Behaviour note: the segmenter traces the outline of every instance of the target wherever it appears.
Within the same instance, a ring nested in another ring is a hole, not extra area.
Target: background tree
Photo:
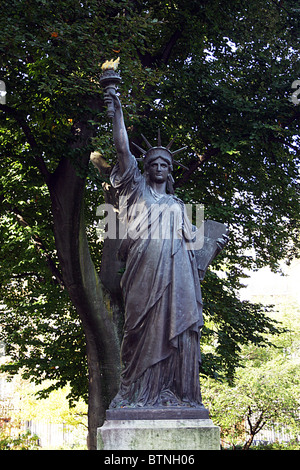
[[[261,430],[274,428],[277,432],[283,428],[296,441],[300,431],[299,412],[300,399],[299,394],[300,375],[299,370],[299,349],[300,343],[299,304],[291,300],[287,301],[283,297],[275,301],[273,317],[280,318],[287,331],[274,340],[274,344],[264,348],[251,345],[243,348],[242,354],[243,358],[242,367],[237,369],[234,388],[208,378],[203,380],[203,393],[209,407],[213,421],[221,427],[221,432],[224,442],[233,446],[241,445],[244,450],[249,449],[255,437]]]
[[[6,83],[7,103],[0,105],[1,117],[1,295],[7,309],[1,311],[1,333],[13,361],[7,368],[12,373],[22,367],[28,377],[38,381],[46,377],[56,379],[58,387],[71,382],[73,398],[86,394],[87,375],[89,387],[89,448],[95,448],[96,428],[102,424],[106,409],[118,386],[119,364],[119,327],[120,297],[118,291],[109,296],[99,279],[102,249],[95,241],[95,207],[104,200],[102,190],[108,183],[107,169],[114,162],[111,132],[103,106],[103,95],[98,83],[101,63],[108,58],[121,57],[122,99],[130,138],[137,143],[141,130],[151,141],[160,126],[163,142],[178,134],[176,142],[189,147],[184,160],[189,170],[175,169],[176,191],[186,202],[205,203],[206,217],[229,224],[231,241],[223,255],[219,257],[203,283],[206,323],[202,341],[215,344],[215,349],[203,358],[204,372],[232,380],[242,344],[264,342],[264,333],[279,331],[266,315],[268,309],[240,301],[237,295],[243,269],[269,265],[275,270],[279,259],[293,257],[299,245],[298,233],[299,205],[297,180],[299,159],[299,108],[290,101],[292,83],[297,76],[299,13],[291,0],[283,2],[255,0],[231,2],[203,1],[88,1],[4,0],[1,20],[1,50],[0,79]],[[89,163],[90,151],[99,151],[105,160],[100,175]],[[247,248],[255,249],[255,257],[246,255]],[[215,271],[224,272],[222,279]]]
[[[87,423],[87,405],[82,399],[77,402],[70,408],[67,397],[69,390],[68,386],[54,390],[44,398],[45,392],[45,384],[36,386],[20,378],[20,375],[16,375],[8,390],[1,393],[0,400],[0,449],[14,449],[18,446],[23,448],[36,449],[45,448],[50,445],[54,449],[52,438],[57,429],[51,429],[52,424],[60,424],[69,435],[65,443],[61,433],[61,444],[70,448],[86,448],[86,443],[84,437],[86,433]],[[57,436],[54,436],[57,448],[59,448]],[[1,374],[0,381],[5,380],[5,375]],[[32,428],[36,428],[36,433],[32,435]]]

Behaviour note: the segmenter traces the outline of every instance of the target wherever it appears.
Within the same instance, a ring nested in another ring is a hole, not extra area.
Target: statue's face
[[[159,157],[151,162],[148,167],[148,172],[150,181],[152,181],[156,183],[162,183],[166,181],[167,181],[168,174],[170,173],[169,164],[163,159]]]

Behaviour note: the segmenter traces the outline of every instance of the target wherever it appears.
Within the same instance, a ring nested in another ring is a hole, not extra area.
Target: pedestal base
[[[168,406],[164,407],[140,407],[132,408],[128,407],[107,409],[106,414],[107,421],[114,420],[124,421],[129,420],[157,420],[180,419],[178,420],[187,419],[209,419],[209,414],[208,410],[202,404],[201,406],[193,407]]]
[[[100,450],[202,450],[220,450],[220,432],[219,427],[215,426],[210,419],[156,419],[114,420],[107,420],[101,428],[98,428],[98,436],[97,449]]]

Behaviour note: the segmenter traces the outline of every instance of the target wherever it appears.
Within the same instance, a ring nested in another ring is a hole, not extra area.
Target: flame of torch
[[[103,73],[100,77],[99,81],[101,85],[106,93],[111,90],[115,90],[121,79],[120,75],[116,71],[120,61],[119,57],[113,61],[114,60],[104,62],[102,66],[101,66]],[[114,104],[112,100],[108,104],[107,111],[108,117],[113,118],[115,113]]]
[[[112,60],[104,62],[101,67],[103,71],[108,70],[112,70],[116,71],[116,70],[118,67],[120,61],[120,57],[119,57],[114,61]]]

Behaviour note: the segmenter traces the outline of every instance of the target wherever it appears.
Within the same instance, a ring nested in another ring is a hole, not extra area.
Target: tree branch
[[[148,52],[142,54],[139,50],[137,51],[140,58],[141,62],[144,67],[152,67],[157,66],[158,63],[166,65],[168,62],[171,55],[172,51],[178,40],[182,36],[182,32],[180,29],[176,29],[175,31],[169,39],[166,44],[163,45],[160,50],[156,55],[152,55]]]
[[[214,148],[211,149],[208,149],[202,156],[198,156],[198,158],[192,161],[193,162],[189,165],[189,169],[184,172],[182,177],[177,180],[174,186],[179,187],[186,183],[190,178],[193,173],[201,166],[212,157],[218,154],[220,149]]]
[[[182,33],[178,28],[173,34],[170,39],[169,41],[162,50],[161,54],[160,55],[160,61],[164,64],[166,65],[167,64],[173,49],[176,44],[176,43],[181,36],[182,36]]]
[[[261,429],[265,426],[266,422],[267,421],[261,421],[263,422],[259,425],[258,426],[256,429],[256,434],[261,431]],[[262,420],[262,417],[261,418]]]
[[[14,118],[21,128],[26,136],[27,140],[31,147],[34,152],[33,153],[37,166],[39,170],[45,179],[46,184],[48,182],[51,175],[47,168],[43,158],[39,151],[38,145],[26,121],[20,112],[14,108],[8,106],[4,104],[0,104],[0,109]]]
[[[289,142],[286,142],[283,138],[276,137],[269,139],[274,142],[278,142],[284,145],[285,145],[295,151],[298,156],[300,153],[299,147],[298,146],[293,144]]]
[[[250,433],[252,436],[253,432],[253,427],[251,422],[251,418],[250,420],[252,413],[252,411],[250,405],[248,407],[248,412],[247,419],[250,430]]]

